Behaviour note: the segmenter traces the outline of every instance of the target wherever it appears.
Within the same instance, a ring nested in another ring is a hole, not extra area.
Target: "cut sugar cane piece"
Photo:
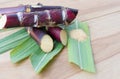
[[[64,45],[68,44],[67,43],[67,35],[66,31],[59,27],[48,27],[48,33],[54,38],[58,41],[62,43]]]
[[[37,28],[33,27],[35,28],[29,27],[27,27],[27,29],[32,37],[33,37],[40,46],[43,51],[47,53],[51,51],[53,48],[53,41],[51,37],[47,34],[40,28]]]

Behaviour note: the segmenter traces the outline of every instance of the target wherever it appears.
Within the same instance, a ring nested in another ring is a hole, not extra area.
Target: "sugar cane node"
[[[55,25],[55,21],[52,21],[52,16],[51,18],[50,11],[49,10],[45,10],[45,11],[47,14],[47,18],[49,22],[48,21],[49,26]]]
[[[67,26],[69,23],[65,20],[67,20],[67,10],[64,6],[62,9],[62,17],[65,25]]]

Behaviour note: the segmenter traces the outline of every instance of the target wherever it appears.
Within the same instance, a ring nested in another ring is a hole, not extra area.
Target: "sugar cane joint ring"
[[[17,15],[20,25],[20,26],[24,26],[22,25],[23,19],[23,12],[18,12]]]
[[[36,27],[39,27],[38,22],[38,15],[36,13],[34,16],[34,20],[35,24],[32,26]],[[26,8],[26,10],[25,11],[29,13],[30,11],[31,13],[31,5],[27,5]],[[39,6],[39,5],[38,4],[38,6]],[[22,25],[22,22],[21,23]]]
[[[65,26],[66,25],[68,24],[66,20],[67,20],[67,8],[63,7],[62,8],[62,18],[64,22]]]
[[[52,16],[51,18],[50,10],[45,10],[45,11],[47,15],[48,24],[49,26],[54,25],[55,25],[55,21],[52,21]]]
[[[34,23],[33,27],[40,27],[40,25],[38,25],[38,19],[39,17],[37,12],[35,12],[34,17],[34,21],[35,25]],[[26,11],[28,13],[32,12],[31,11],[31,8],[34,7],[39,7],[43,5],[39,3],[35,6],[27,5],[26,8],[25,12]],[[22,22],[21,23],[22,25]]]

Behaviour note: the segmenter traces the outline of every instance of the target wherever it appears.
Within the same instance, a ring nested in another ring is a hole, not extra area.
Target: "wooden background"
[[[0,55],[0,79],[120,79],[120,0],[0,0],[0,7],[15,6],[19,5],[20,4],[35,4],[39,2],[46,5],[58,5],[75,8],[79,9],[79,15],[76,17],[81,21],[83,21],[88,22],[90,29],[92,44],[92,45],[97,72],[96,74],[92,74],[87,72],[82,71],[77,67],[76,66],[69,63],[68,62],[67,51],[66,47],[58,56],[55,57],[51,63],[49,63],[42,73],[38,74],[35,74],[31,65],[29,59],[25,61],[20,64],[12,64],[10,60],[9,53],[10,52]],[[14,31],[10,31],[8,32],[0,33],[0,38],[2,38],[9,34],[13,32]]]

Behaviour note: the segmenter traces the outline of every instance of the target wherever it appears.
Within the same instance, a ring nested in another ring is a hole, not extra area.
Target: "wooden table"
[[[38,74],[37,74],[34,72],[29,59],[28,59],[24,61],[20,64],[12,64],[10,60],[9,53],[10,52],[0,55],[0,79],[120,79],[120,0],[0,0],[0,7],[15,6],[21,4],[35,4],[39,2],[46,5],[59,5],[68,7],[77,8],[79,9],[79,15],[76,17],[81,21],[83,21],[88,22],[90,29],[92,44],[92,45],[97,72],[96,74],[92,74],[87,72],[82,71],[76,66],[69,63],[68,62],[67,49],[65,48],[59,55],[55,57],[51,63],[49,63],[42,73]],[[6,36],[8,34],[13,33],[13,31],[9,31],[9,32],[0,33],[0,38],[2,38]]]

